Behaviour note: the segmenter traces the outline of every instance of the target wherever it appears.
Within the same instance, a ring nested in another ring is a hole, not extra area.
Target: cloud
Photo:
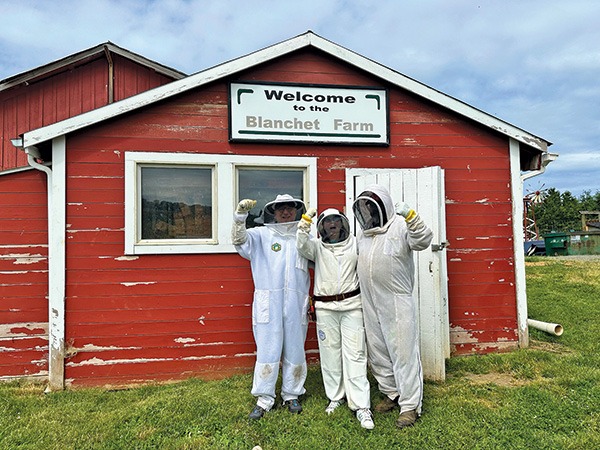
[[[568,185],[571,190],[600,188],[599,178],[582,176],[600,139],[600,85],[597,80],[600,69],[600,3],[596,0],[547,0],[543,2],[494,0],[475,2],[471,0],[429,0],[425,2],[400,2],[396,0],[259,0],[248,2],[236,0],[97,0],[93,1],[67,0],[56,2],[29,0],[0,0],[0,79],[29,70],[109,40],[123,47],[186,73],[194,73],[312,30],[323,37],[554,143],[550,150],[561,155],[543,177],[557,189]]]

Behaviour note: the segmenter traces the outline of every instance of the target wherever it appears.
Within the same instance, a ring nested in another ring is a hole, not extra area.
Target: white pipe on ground
[[[532,319],[527,319],[528,326],[529,326],[553,335],[559,336],[563,334],[563,329],[562,325],[554,323],[550,323],[536,320]]]

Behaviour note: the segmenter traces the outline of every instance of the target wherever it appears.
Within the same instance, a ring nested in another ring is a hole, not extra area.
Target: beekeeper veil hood
[[[395,216],[394,205],[388,190],[382,186],[378,185],[370,185],[357,197],[353,205],[353,212],[359,224],[363,230],[385,227]]]
[[[348,220],[345,215],[336,209],[331,208],[323,211],[319,216],[317,222],[317,230],[323,242],[332,244],[346,241],[350,235],[350,229]]]

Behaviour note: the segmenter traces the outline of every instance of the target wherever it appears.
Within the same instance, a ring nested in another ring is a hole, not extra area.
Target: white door
[[[379,184],[389,189],[394,202],[404,201],[417,211],[427,225],[432,229],[434,236],[432,244],[428,249],[415,253],[416,274],[415,298],[418,300],[421,354],[424,375],[426,379],[438,381],[445,380],[445,359],[450,357],[447,275],[446,254],[444,250],[446,245],[444,173],[438,166],[418,169],[346,169],[346,212],[352,226],[356,227],[352,207],[355,198],[370,184]]]

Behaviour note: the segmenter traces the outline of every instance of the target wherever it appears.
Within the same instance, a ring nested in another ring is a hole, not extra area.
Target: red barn
[[[26,154],[14,146],[10,141],[28,131],[52,124],[184,77],[182,73],[117,46],[110,41],[37,68],[0,81],[0,231],[0,378],[31,376],[47,377],[48,333],[48,196],[45,175],[29,166]]]
[[[48,176],[48,193],[31,192],[30,201],[48,204],[48,273],[36,270],[32,264],[9,268],[2,277],[28,276],[32,283],[19,295],[24,308],[34,304],[39,312],[36,323],[43,324],[44,296],[48,295],[48,331],[39,326],[39,348],[48,340],[48,378],[52,390],[67,385],[115,385],[198,376],[217,376],[251,368],[255,360],[250,315],[253,286],[248,262],[235,253],[229,237],[233,210],[240,197],[258,198],[260,204],[284,191],[303,198],[310,206],[344,208],[350,217],[353,199],[365,185],[375,181],[389,187],[395,199],[413,204],[436,234],[433,247],[417,255],[422,355],[427,378],[444,379],[444,359],[452,355],[505,351],[528,345],[522,224],[522,178],[525,171],[541,171],[549,158],[547,141],[309,32],[297,37],[143,93],[48,126],[25,132],[19,144],[33,165]],[[35,223],[38,244],[45,236],[41,216]],[[309,329],[308,353],[317,354],[313,329]],[[23,188],[39,182],[23,181]]]

